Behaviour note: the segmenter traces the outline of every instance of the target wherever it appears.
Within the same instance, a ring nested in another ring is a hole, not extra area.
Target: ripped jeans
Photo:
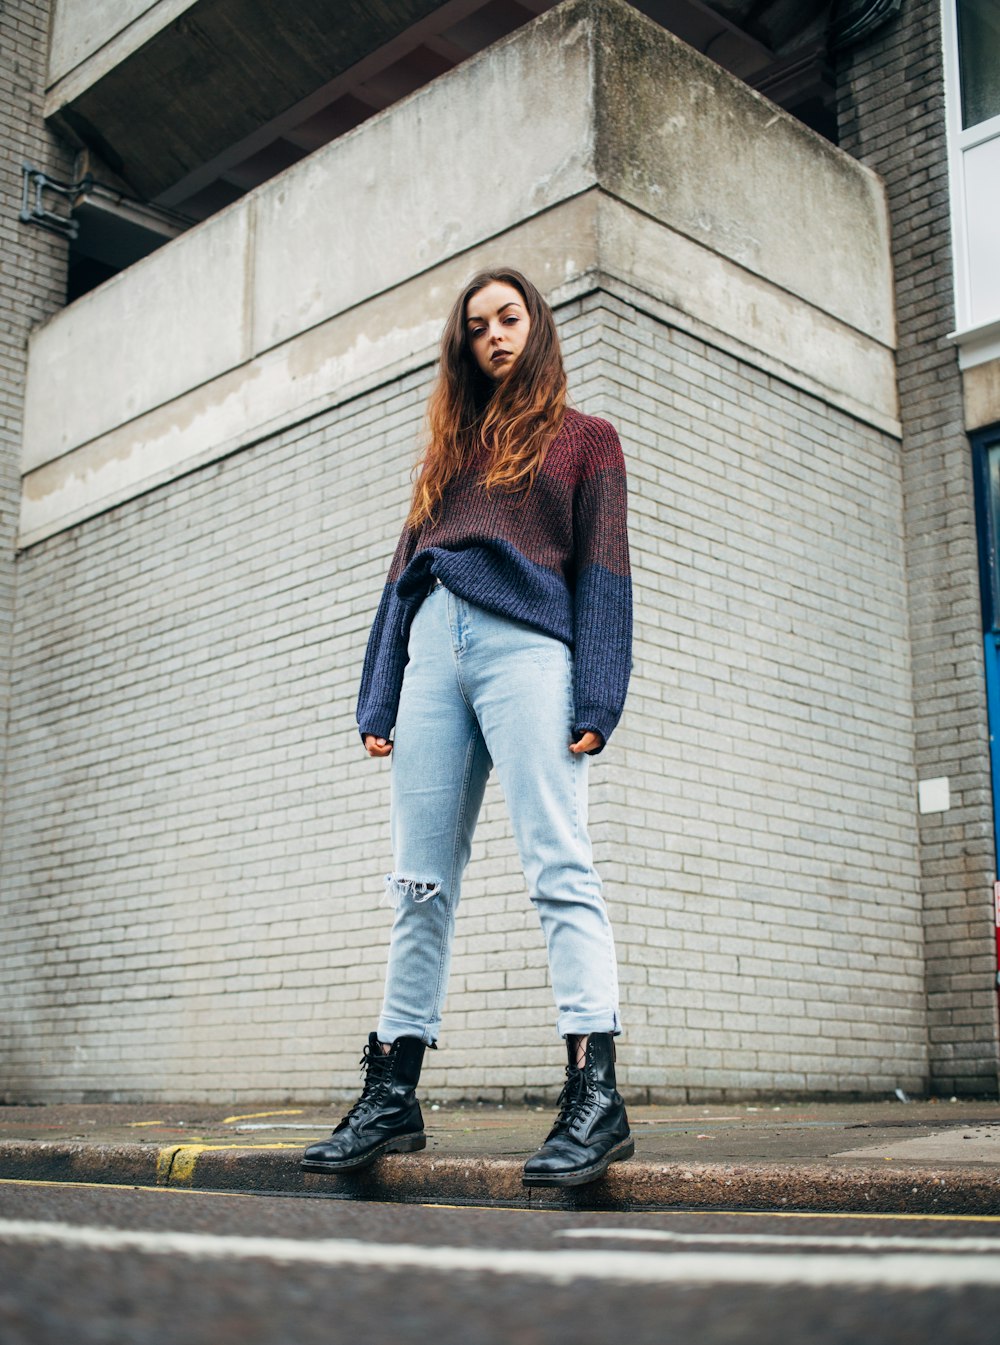
[[[378,1037],[385,1042],[406,1035],[434,1044],[439,1032],[461,885],[490,769],[496,767],[531,898],[542,921],[560,1035],[620,1031],[617,971],[613,939],[587,832],[588,757],[568,752],[573,716],[572,655],[563,642],[466,602],[438,584],[422,604],[413,623],[391,758],[391,826],[395,871],[387,881],[395,909]]]

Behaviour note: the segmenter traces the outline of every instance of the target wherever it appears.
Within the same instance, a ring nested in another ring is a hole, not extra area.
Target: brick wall
[[[2,806],[4,730],[9,706],[13,615],[15,603],[14,551],[20,495],[20,452],[27,337],[30,329],[65,302],[67,244],[63,240],[21,222],[22,162],[26,160],[64,179],[72,165],[67,151],[45,130],[42,115],[49,9],[48,0],[2,0],[0,7],[0,333],[0,810]]]
[[[608,306],[608,409],[633,449],[633,532],[640,579],[638,676],[615,769],[615,817],[624,828],[625,856],[616,863],[617,889],[630,908],[624,935],[628,997],[642,1024],[626,1045],[634,1083],[683,1080],[690,1096],[722,1090],[876,1091],[925,1073],[920,930],[912,799],[912,747],[897,451],[893,441],[775,380],[621,305]]]
[[[10,1097],[318,1099],[356,1089],[358,1052],[377,1012],[389,912],[380,902],[387,869],[387,769],[362,755],[352,717],[364,641],[399,525],[431,370],[422,370],[42,543],[21,556],[6,885],[10,893],[3,1015],[15,1027],[1,1066]],[[635,681],[622,727],[592,773],[593,832],[620,947],[626,1031],[620,1055],[630,1096],[660,1098],[921,1088],[926,1060],[898,450],[888,437],[600,291],[559,312],[576,402],[619,423],[630,462],[638,615]],[[540,931],[527,901],[502,802],[491,783],[465,888],[442,1042],[425,1071],[429,1096],[512,1098],[557,1091],[562,1068]]]
[[[903,428],[903,465],[918,776],[951,778],[952,809],[921,818],[921,853],[932,1087],[937,1091],[996,1091],[998,1042],[991,884],[995,865],[970,448],[964,431],[961,384],[954,347],[944,339],[954,322],[939,0],[908,0],[897,19],[843,63],[840,77],[841,146],[881,174],[888,189],[892,223],[899,334],[898,372]]]

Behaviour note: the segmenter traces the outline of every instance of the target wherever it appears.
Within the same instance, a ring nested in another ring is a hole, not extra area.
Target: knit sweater
[[[457,596],[488,611],[520,621],[566,643],[574,653],[575,735],[593,729],[606,743],[622,712],[631,668],[632,600],[626,520],[627,501],[624,459],[616,430],[607,422],[569,409],[528,494],[498,488],[488,491],[482,487],[483,461],[471,461],[447,486],[437,518],[415,528],[403,527],[369,638],[363,669],[357,715],[361,734],[389,738],[395,722],[405,666],[410,624],[435,577]]]

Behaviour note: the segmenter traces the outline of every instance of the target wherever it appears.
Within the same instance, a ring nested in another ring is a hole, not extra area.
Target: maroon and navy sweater
[[[483,461],[472,461],[448,485],[436,520],[403,529],[368,641],[358,704],[360,734],[389,738],[394,726],[407,656],[408,633],[414,616],[435,577],[460,598],[489,611],[515,619],[565,642],[574,652],[575,733],[593,729],[607,742],[622,712],[631,668],[632,600],[626,519],[627,503],[624,459],[617,433],[608,422],[568,409],[529,493],[482,489]]]

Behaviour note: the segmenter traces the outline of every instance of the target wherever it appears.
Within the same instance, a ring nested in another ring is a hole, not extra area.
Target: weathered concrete
[[[458,282],[479,265],[503,256],[536,275],[555,299],[581,292],[600,274],[667,305],[680,324],[889,432],[897,432],[892,306],[884,203],[877,178],[618,0],[573,0],[330,146],[81,300],[36,333],[32,343],[24,451],[25,493],[20,540],[23,546],[207,460],[431,358],[443,314]],[[633,115],[637,88],[648,115]]]
[[[891,269],[887,265],[889,234],[883,187],[877,177],[719,67],[630,10],[609,9],[600,11],[595,31],[596,143],[598,180],[612,194],[646,212],[676,231],[889,346],[895,339]]]
[[[761,1209],[994,1215],[1000,1212],[1000,1128],[996,1103],[964,1102],[954,1106],[919,1103],[904,1107],[884,1103],[788,1104],[781,1106],[636,1108],[631,1113],[637,1144],[636,1159],[613,1166],[602,1181],[569,1192],[524,1189],[521,1167],[545,1131],[548,1117],[538,1108],[467,1108],[427,1112],[429,1148],[419,1155],[385,1158],[365,1172],[337,1177],[303,1172],[297,1164],[304,1146],[327,1133],[331,1119],[312,1109],[289,1107],[228,1117],[176,1105],[158,1120],[144,1107],[13,1108],[10,1119],[0,1119],[0,1179],[113,1183],[205,1189],[322,1194],[343,1199],[595,1209]],[[982,1148],[969,1147],[968,1135],[982,1136]],[[32,1138],[61,1130],[62,1138]]]
[[[63,310],[34,335],[22,463],[28,471],[191,389],[200,387],[248,359],[247,315],[250,302],[246,262],[253,221],[248,210],[237,210],[206,222],[176,256],[176,265],[158,265],[155,253],[111,280],[100,290]]]
[[[86,63],[86,68],[76,80],[78,88],[89,86],[198,1],[196,0],[56,0],[53,9],[49,52],[47,85],[51,88]],[[59,102],[67,102],[71,96],[68,83],[57,94]]]
[[[945,1161],[1000,1165],[1000,1126],[990,1123],[965,1125],[960,1130],[934,1131],[925,1135],[840,1151],[836,1156],[840,1158],[880,1158],[890,1161],[903,1160],[921,1163]]]
[[[970,431],[986,427],[1000,420],[1000,357],[963,370],[962,378],[965,412],[965,428]]]
[[[138,415],[47,461],[38,441],[26,441],[20,543],[26,545],[188,470],[431,361],[450,299],[469,273],[496,260],[496,244],[490,242],[306,331]],[[530,272],[556,302],[587,291],[599,274],[612,291],[616,281],[643,296],[646,306],[657,299],[659,315],[893,433],[895,392],[891,354],[813,307],[790,304],[786,295],[682,237],[671,237],[667,252],[662,227],[594,190],[507,232],[503,259]],[[63,440],[70,430],[109,411],[116,389],[110,385],[106,402],[89,400],[85,386],[74,383],[80,420],[68,420],[69,402],[32,402]],[[156,341],[139,357],[150,372],[150,385],[179,380],[201,346],[171,364],[167,348]],[[243,297],[239,283],[211,319],[220,326],[227,313],[237,318],[208,359],[240,344],[239,311]],[[59,350],[38,333],[33,377],[54,376]],[[129,360],[125,329],[111,331],[102,347],[117,346],[114,359]],[[93,349],[84,356],[95,380],[102,377],[102,363]],[[235,276],[239,261],[230,255],[225,264]],[[120,390],[123,403],[132,397],[127,384]]]
[[[251,0],[160,0],[159,4],[102,5],[95,23],[87,0],[64,0],[54,37],[46,115],[58,130],[90,146],[145,199],[155,199],[180,179],[321,88],[370,53],[440,7],[442,0],[385,0],[376,7],[354,0],[338,0],[335,24],[327,0],[300,0],[292,10]]]

